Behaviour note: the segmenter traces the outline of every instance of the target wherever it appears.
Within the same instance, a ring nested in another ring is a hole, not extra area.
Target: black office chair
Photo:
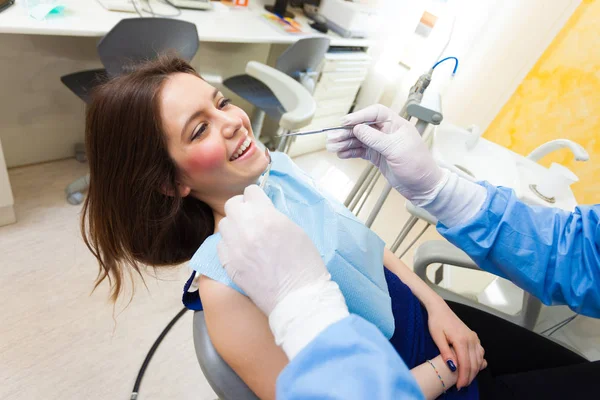
[[[322,37],[302,38],[292,45],[278,58],[275,68],[285,73],[301,83],[311,94],[314,90],[319,66],[328,50],[330,42],[329,38]],[[254,135],[259,138],[265,114],[275,121],[279,121],[281,117],[286,111],[273,93],[262,83],[256,79],[246,74],[229,77],[223,83],[227,88],[255,106],[256,110],[251,119]],[[290,148],[285,145],[290,143],[281,141],[279,150],[285,151]]]
[[[111,77],[127,71],[128,66],[143,61],[152,59],[162,53],[172,51],[187,61],[191,61],[199,49],[199,38],[195,24],[179,20],[163,18],[134,18],[120,20],[98,43],[97,48],[99,56],[104,68],[82,71],[62,76],[61,80],[71,91],[87,104],[90,99],[90,94],[93,88]],[[71,183],[65,190],[69,203],[76,205],[83,201],[83,192],[89,187],[89,174]],[[81,161],[85,161],[82,144],[76,144],[76,158]]]

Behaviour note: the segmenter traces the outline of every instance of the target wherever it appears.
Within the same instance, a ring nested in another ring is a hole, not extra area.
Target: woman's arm
[[[252,301],[235,290],[202,275],[199,280],[199,291],[201,295],[209,335],[216,350],[227,363],[253,391],[261,399],[275,399],[276,379],[288,362],[286,355],[275,343],[269,326],[267,317],[256,307]]]
[[[429,308],[437,306],[443,303],[445,304],[444,300],[399,259],[389,249],[385,248],[384,251],[384,266],[399,277],[401,281],[409,287],[413,293],[425,307],[429,312]]]
[[[484,352],[476,333],[471,330],[457,317],[440,296],[436,293],[388,249],[384,250],[384,265],[404,282],[427,309],[428,315],[428,327],[433,340],[439,349],[444,364],[449,361],[455,364],[458,369],[457,388],[461,388],[469,385],[485,365]]]
[[[456,384],[457,378],[457,373],[453,373],[446,364],[441,355],[437,355],[434,359],[430,360],[436,369],[433,368],[432,365],[426,362],[411,369],[411,372],[424,395],[425,399],[430,400],[436,399],[444,393],[444,390],[448,390]],[[441,380],[443,380],[445,387],[442,385]],[[439,373],[440,377],[436,374]]]

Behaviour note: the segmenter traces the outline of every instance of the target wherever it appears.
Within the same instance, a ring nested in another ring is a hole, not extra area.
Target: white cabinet
[[[311,124],[302,130],[308,130],[338,125],[342,117],[346,115],[353,105],[358,92],[367,75],[371,62],[371,57],[362,51],[327,52],[320,68],[320,75],[313,94],[317,104],[317,110]],[[294,156],[320,150],[325,148],[326,134],[317,134],[297,137],[290,151],[290,156]]]

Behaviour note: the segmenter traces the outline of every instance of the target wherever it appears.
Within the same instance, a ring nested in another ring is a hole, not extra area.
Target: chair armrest
[[[541,304],[540,300],[525,292],[523,298],[523,302],[521,311],[515,315],[511,315],[486,305],[469,299],[461,295],[441,287],[430,281],[426,275],[427,267],[432,264],[440,263],[473,270],[481,270],[467,254],[457,248],[449,242],[441,241],[429,241],[420,246],[415,253],[414,262],[414,272],[429,286],[439,295],[445,300],[455,302],[481,310],[498,317],[502,318],[531,330],[535,329],[534,328],[541,309]]]
[[[575,157],[577,161],[589,161],[589,154],[582,146],[575,142],[570,140],[564,139],[556,139],[543,144],[532,151],[527,157],[529,159],[537,163],[540,159],[553,152],[563,148],[567,148],[571,150]]]
[[[429,241],[421,245],[417,250],[414,257],[414,272],[424,280],[426,277],[426,270],[429,265],[437,263],[442,263],[474,270],[481,270],[472,260],[468,255],[448,242],[439,240],[441,241]]]
[[[414,272],[429,286],[439,295],[445,300],[461,304],[484,311],[501,318],[511,320],[506,314],[498,310],[467,298],[461,295],[441,287],[430,281],[426,274],[427,267],[432,264],[440,263],[473,270],[481,270],[472,260],[467,254],[457,248],[449,242],[441,241],[429,241],[419,246],[414,257]]]
[[[287,112],[283,114],[279,123],[280,127],[289,131],[300,129],[310,124],[316,111],[316,102],[309,92],[298,82],[284,73],[266,65],[255,61],[252,61],[247,64],[246,69],[247,74],[265,84],[274,94]]]

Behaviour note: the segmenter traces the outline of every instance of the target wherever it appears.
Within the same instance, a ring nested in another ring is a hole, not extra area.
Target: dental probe
[[[385,120],[383,121],[377,121],[351,125],[339,126],[332,127],[309,131],[293,132],[280,135],[277,137],[297,136],[317,134],[325,132],[334,130],[347,129],[352,129],[358,125],[372,125],[389,122],[392,120]]]

